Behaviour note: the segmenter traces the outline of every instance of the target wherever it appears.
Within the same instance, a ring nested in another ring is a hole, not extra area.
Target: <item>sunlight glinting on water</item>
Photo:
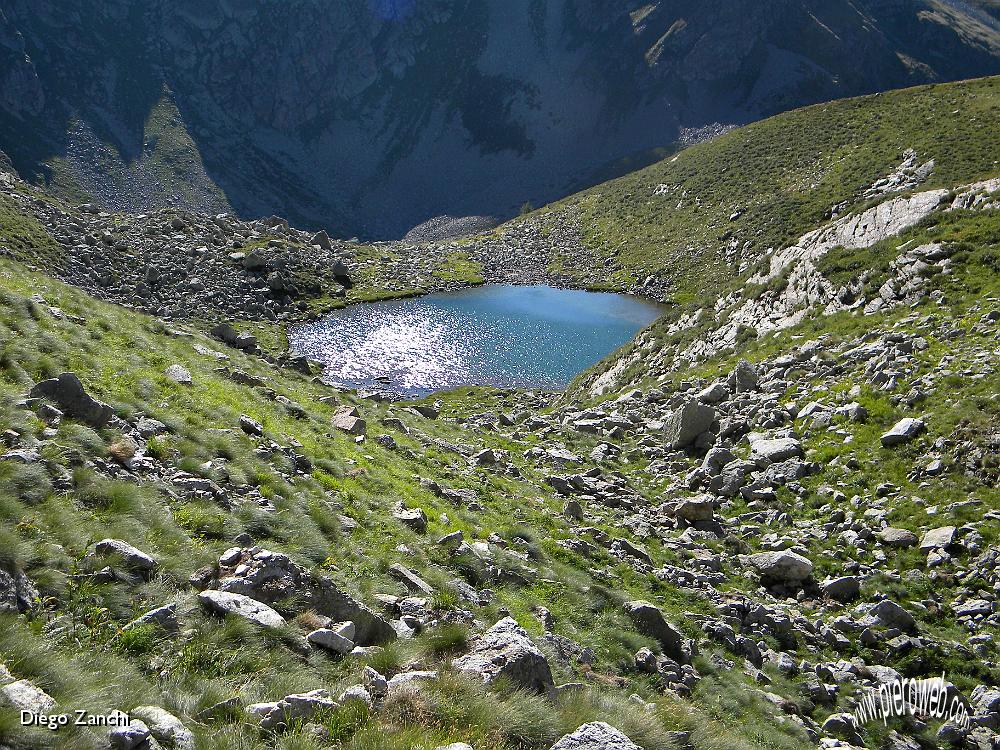
[[[353,388],[380,386],[411,396],[462,385],[481,384],[503,387],[561,387],[575,374],[624,343],[644,324],[657,317],[654,306],[615,295],[601,295],[538,287],[490,287],[457,293],[433,295],[423,298],[356,305],[290,331],[293,350],[325,364],[324,378],[332,383]]]

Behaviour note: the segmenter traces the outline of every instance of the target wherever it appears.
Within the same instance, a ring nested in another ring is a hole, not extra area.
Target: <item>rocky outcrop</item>
[[[86,392],[78,376],[74,373],[66,372],[57,377],[37,383],[29,392],[29,398],[48,399],[58,404],[61,410],[71,417],[77,418],[95,427],[102,427],[111,419],[112,411],[109,406],[95,399]]]
[[[263,603],[275,606],[291,615],[298,611],[310,610],[335,621],[352,621],[356,630],[355,641],[362,645],[378,644],[396,638],[396,632],[387,621],[343,592],[328,578],[316,575],[294,562],[286,555],[259,548],[235,549],[220,560],[221,576],[217,584],[220,592],[244,595]],[[294,610],[287,609],[289,602],[294,602]]]

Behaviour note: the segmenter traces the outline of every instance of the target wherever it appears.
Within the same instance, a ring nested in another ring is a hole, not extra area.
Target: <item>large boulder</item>
[[[883,447],[892,447],[910,442],[924,431],[926,426],[922,420],[913,418],[904,418],[898,422],[887,432],[881,436],[880,441]]]
[[[659,642],[665,655],[680,663],[690,662],[692,654],[692,644],[675,625],[667,621],[660,609],[647,601],[631,601],[624,605],[625,612],[629,616],[639,633],[655,639]]]
[[[208,609],[216,614],[222,615],[233,614],[261,626],[276,628],[285,624],[284,618],[276,611],[269,606],[246,595],[212,590],[208,590],[199,593],[199,601]]]
[[[374,645],[396,638],[396,633],[390,623],[339,589],[333,581],[326,577],[317,575],[292,561],[287,555],[259,548],[232,550],[225,555],[225,564],[220,560],[221,577],[218,586],[220,591],[244,595],[273,606],[286,615],[293,615],[308,609],[337,622],[352,621],[356,628],[355,642],[360,645]]]
[[[749,562],[758,572],[763,582],[788,585],[799,585],[805,581],[811,576],[813,566],[810,560],[794,552],[787,550],[758,553],[749,556]]]
[[[508,617],[501,620],[477,639],[471,652],[455,660],[453,664],[457,670],[474,676],[488,685],[504,677],[516,685],[538,693],[548,693],[555,686],[547,659],[513,618]]]
[[[715,409],[695,399],[691,399],[675,410],[666,420],[664,426],[664,437],[671,448],[678,449],[688,447],[694,444],[698,437],[710,429],[716,417]]]
[[[65,414],[85,422],[95,427],[102,427],[107,424],[112,415],[111,407],[87,394],[78,376],[71,372],[61,373],[57,378],[41,381],[30,390],[28,398],[44,398],[55,402]]]
[[[95,551],[98,555],[116,557],[120,559],[123,565],[131,570],[142,573],[149,573],[157,569],[157,563],[153,558],[125,541],[114,539],[105,539],[95,543]]]
[[[624,734],[605,722],[592,722],[583,725],[573,732],[561,738],[556,744],[552,746],[551,750],[643,750]]]
[[[356,407],[344,406],[339,409],[334,415],[331,420],[332,425],[337,429],[351,435],[360,436],[365,435],[367,431],[367,425]]]

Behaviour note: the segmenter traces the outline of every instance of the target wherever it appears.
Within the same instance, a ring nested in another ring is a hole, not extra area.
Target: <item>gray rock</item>
[[[189,370],[180,364],[172,364],[165,369],[165,375],[167,379],[175,383],[183,385],[193,385],[193,379]]]
[[[169,631],[173,631],[177,630],[179,625],[176,611],[177,605],[173,603],[151,610],[130,622],[122,628],[123,632],[138,627],[146,625],[156,625],[165,630]]]
[[[239,419],[239,425],[242,431],[248,435],[260,437],[264,435],[264,429],[261,423],[247,415],[241,415]]]
[[[137,718],[145,723],[153,737],[176,750],[195,750],[195,741],[193,733],[185,727],[181,721],[175,716],[158,706],[139,706],[129,712],[129,716]]]
[[[921,540],[919,549],[925,553],[929,552],[935,549],[947,549],[954,543],[957,530],[955,526],[946,526],[933,529],[926,532]]]
[[[354,642],[348,637],[334,629],[325,628],[312,631],[306,636],[309,643],[322,647],[339,654],[344,655],[351,653],[355,646]]]
[[[704,403],[709,404],[715,404],[724,401],[729,398],[730,394],[729,390],[724,383],[717,382],[705,388],[697,394],[697,398]]]
[[[749,561],[757,570],[764,582],[792,585],[801,584],[811,576],[813,567],[811,561],[799,554],[786,550],[759,553],[749,556]]]
[[[728,383],[730,390],[736,393],[744,393],[758,390],[759,386],[759,379],[755,366],[746,360],[742,358],[728,378]]]
[[[892,527],[888,527],[879,531],[877,535],[882,544],[889,547],[904,548],[908,548],[917,544],[918,537],[914,532],[904,529]]]
[[[388,570],[389,575],[403,583],[411,593],[422,593],[428,595],[433,595],[434,588],[413,571],[399,563],[394,563]]]
[[[673,412],[667,419],[664,425],[664,437],[670,447],[676,449],[684,448],[693,445],[700,435],[709,430],[715,420],[716,414],[713,408],[701,403],[695,399],[691,399]]]
[[[879,438],[883,447],[892,447],[908,443],[922,433],[925,429],[925,424],[922,420],[913,418],[904,418],[898,422],[887,432]]]
[[[427,528],[428,520],[425,512],[421,508],[409,509],[400,506],[393,514],[393,518],[420,534],[425,533]]]
[[[713,520],[715,511],[715,503],[713,497],[708,495],[701,495],[681,500],[676,509],[676,517],[692,523],[701,522],[705,522]]]
[[[370,666],[366,666],[363,671],[362,677],[363,684],[370,693],[375,696],[384,696],[388,691],[388,682],[384,676]]]
[[[338,410],[334,415],[331,420],[333,427],[346,433],[357,436],[362,436],[366,434],[367,430],[367,423],[360,415],[356,407],[345,406]]]
[[[0,613],[8,612],[15,613],[27,612],[34,608],[39,597],[39,593],[35,586],[24,572],[17,569],[10,571],[0,566]]]
[[[297,721],[307,722],[319,711],[335,708],[337,704],[325,689],[320,689],[305,693],[288,695],[276,704],[258,704],[259,708],[254,713],[261,717],[261,729],[273,729]]]
[[[855,576],[845,576],[837,578],[830,578],[822,582],[820,587],[824,595],[830,598],[843,602],[847,602],[857,598],[860,594],[860,580]]]
[[[552,746],[551,750],[642,750],[638,745],[634,743],[624,734],[605,722],[592,722],[583,725],[573,732],[563,737]]]
[[[95,552],[102,556],[114,556],[119,558],[124,566],[132,570],[144,573],[153,572],[157,567],[157,562],[150,556],[124,541],[115,539],[105,539],[95,543]]]
[[[666,620],[661,610],[651,603],[644,601],[632,601],[624,604],[624,610],[640,633],[655,639],[660,643],[665,655],[680,663],[686,663],[690,661],[692,656],[692,647],[690,642],[676,626]]]
[[[403,672],[394,676],[388,681],[386,692],[390,694],[401,689],[411,689],[419,687],[419,683],[436,680],[439,672],[431,670],[410,670],[412,671]]]
[[[475,676],[487,684],[491,684],[501,677],[509,679],[513,684],[538,693],[547,693],[553,689],[554,684],[549,664],[542,653],[513,618],[508,617],[501,620],[477,639],[471,652],[455,660],[452,665],[459,671]]]
[[[29,391],[29,398],[45,398],[57,403],[64,413],[71,417],[79,419],[95,427],[102,427],[107,424],[112,415],[111,407],[95,399],[87,394],[78,376],[71,372],[61,373],[57,378],[39,382]]]
[[[125,726],[112,728],[109,732],[109,743],[111,750],[134,750],[143,748],[144,743],[148,746],[151,733],[145,723],[130,716],[129,724]]]
[[[261,626],[275,628],[285,624],[284,618],[277,612],[269,606],[246,595],[212,590],[207,590],[200,593],[198,597],[200,602],[209,610],[220,615],[234,614]]]
[[[46,713],[56,705],[56,701],[41,689],[27,680],[19,680],[0,687],[0,703],[4,703],[19,711],[28,711],[36,713]]]
[[[330,578],[316,575],[291,560],[287,555],[264,549],[244,549],[241,555],[239,568],[219,581],[220,591],[243,594],[270,605],[277,606],[291,615],[301,611],[311,610],[336,622],[353,621],[356,627],[356,644],[373,645],[395,638],[395,632],[389,622],[340,590]],[[294,602],[294,608],[289,608],[288,602]]]
[[[800,441],[790,437],[778,438],[769,438],[759,433],[752,433],[749,437],[751,449],[751,458],[765,458],[772,462],[780,462],[788,459],[803,456],[803,450]]]
[[[873,618],[882,626],[910,632],[916,630],[916,622],[912,615],[897,603],[887,598],[872,605],[863,606],[861,611]]]

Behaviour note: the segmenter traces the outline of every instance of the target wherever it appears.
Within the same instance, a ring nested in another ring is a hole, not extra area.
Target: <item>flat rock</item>
[[[189,370],[180,364],[172,364],[166,368],[164,373],[166,378],[172,382],[182,385],[193,385],[193,379]]]
[[[908,443],[922,433],[926,427],[924,421],[914,418],[904,418],[898,422],[887,432],[880,437],[880,441],[883,447],[892,447]]]
[[[882,544],[889,547],[904,548],[908,548],[917,544],[918,538],[915,533],[906,529],[892,527],[888,527],[879,531],[877,535]]]
[[[340,633],[333,629],[324,628],[310,632],[307,636],[308,642],[342,655],[350,654],[354,648],[354,642]]]
[[[276,628],[285,624],[285,619],[277,612],[267,605],[245,595],[212,590],[207,590],[200,593],[198,597],[200,602],[212,612],[222,615],[233,614],[262,626]]]
[[[333,427],[346,433],[357,436],[365,435],[367,431],[367,423],[360,415],[358,411],[355,407],[346,406],[338,410],[331,419],[331,423]]]
[[[946,526],[929,530],[924,535],[920,542],[920,551],[926,553],[936,549],[946,549],[954,543],[957,530],[955,526]]]
[[[779,462],[804,455],[801,442],[791,437],[775,438],[769,438],[759,433],[752,433],[749,437],[751,449],[751,458],[765,458],[772,462]]]

